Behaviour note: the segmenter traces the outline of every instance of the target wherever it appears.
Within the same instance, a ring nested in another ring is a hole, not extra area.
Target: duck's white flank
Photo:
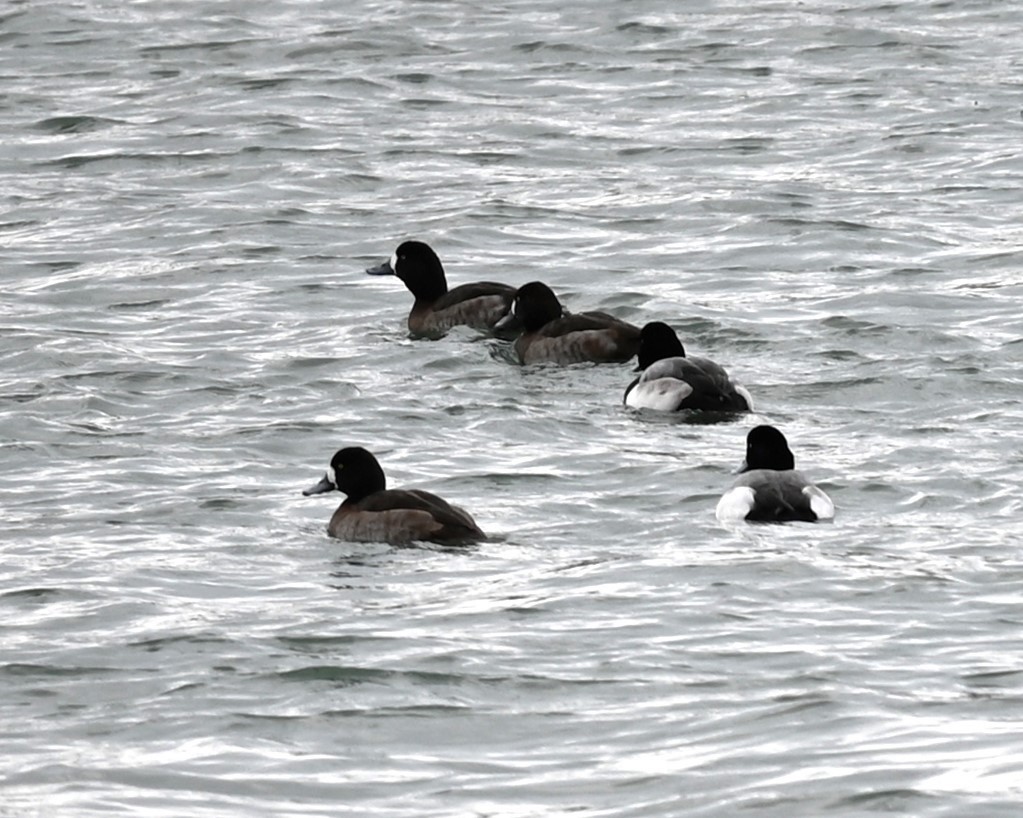
[[[818,519],[830,519],[834,517],[835,509],[833,502],[829,496],[822,490],[814,485],[808,485],[802,489],[802,493],[809,498],[811,510],[817,515]]]
[[[738,383],[734,383],[735,390],[746,402],[748,406],[748,411],[752,412],[755,411],[754,402],[750,392],[745,387]]]
[[[717,504],[716,515],[720,522],[743,521],[753,508],[755,501],[755,490],[749,486],[735,486],[724,493]]]
[[[627,406],[638,409],[648,409],[662,411],[675,411],[687,397],[692,394],[693,388],[685,382],[674,378],[659,378],[657,379],[639,382],[629,391],[625,401]]]

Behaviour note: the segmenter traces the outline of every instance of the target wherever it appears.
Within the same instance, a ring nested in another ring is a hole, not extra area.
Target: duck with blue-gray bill
[[[387,261],[366,270],[370,275],[393,275],[400,279],[414,296],[414,302],[408,317],[408,326],[411,336],[434,338],[442,336],[453,327],[462,326],[491,331],[500,320],[507,316],[516,291],[513,286],[492,282],[479,282],[463,284],[449,290],[443,266],[436,252],[427,243],[410,240],[401,243]],[[508,330],[513,333],[518,329],[513,324]]]
[[[463,545],[488,539],[468,512],[427,491],[415,489],[387,489],[384,472],[374,455],[362,447],[347,447],[339,450],[333,455],[325,475],[318,483],[302,492],[306,496],[338,490],[347,496],[329,520],[327,531],[330,536],[349,542],[383,542],[405,546],[417,540],[450,545]]]

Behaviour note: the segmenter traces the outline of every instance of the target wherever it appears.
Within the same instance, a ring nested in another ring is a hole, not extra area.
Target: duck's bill
[[[335,488],[334,484],[325,475],[318,483],[306,489],[301,493],[305,496],[308,496],[333,491]]]
[[[395,272],[389,260],[386,260],[378,265],[366,269],[365,272],[371,275],[394,275]]]
[[[740,474],[749,471],[749,466],[747,460],[743,459],[739,465],[732,473],[735,474]]]

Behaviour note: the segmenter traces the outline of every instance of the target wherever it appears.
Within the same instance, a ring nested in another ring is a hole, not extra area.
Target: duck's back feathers
[[[811,482],[795,468],[794,458],[784,435],[773,426],[761,425],[751,429],[747,436],[746,458],[741,468],[742,472],[720,499],[715,513],[722,522],[742,521],[763,522],[815,521],[834,518],[834,504],[825,492]]]
[[[607,363],[628,361],[635,355],[639,344],[638,328],[628,323],[602,313],[580,313],[563,316],[549,323],[536,332],[522,335],[516,342],[516,350],[523,364],[547,362],[566,364],[585,362]]]
[[[447,331],[456,326],[468,326],[476,329],[487,330],[493,329],[509,312],[516,290],[512,286],[491,282],[476,282],[457,286],[433,301],[416,300],[408,319],[410,332],[416,335],[436,335]]]
[[[810,483],[803,474],[795,470],[778,471],[763,469],[756,469],[740,475],[731,488],[721,497],[716,510],[717,517],[723,521],[776,522],[786,522],[799,521],[810,522],[834,518],[834,505],[830,498],[818,487]]]
[[[346,495],[345,501],[336,509],[328,525],[328,535],[345,541],[405,544],[415,541],[429,541],[444,544],[464,544],[488,539],[468,512],[429,492],[420,490],[386,489],[386,477],[376,458],[362,447],[346,447],[335,453],[322,480],[302,493],[308,496],[338,490]]]
[[[369,511],[400,509],[422,510],[429,513],[439,525],[453,527],[461,527],[482,537],[482,533],[469,513],[462,508],[451,504],[440,497],[428,491],[416,489],[393,489],[375,493],[360,502],[360,508]]]
[[[603,312],[567,313],[551,288],[542,282],[534,281],[519,287],[508,318],[518,321],[524,333],[515,342],[516,353],[523,364],[546,362],[564,364],[584,362],[624,362],[634,356],[639,346],[639,328]]]
[[[724,368],[710,359],[686,355],[682,344],[674,330],[664,322],[650,322],[641,329],[638,356],[642,374],[627,387],[623,400],[630,407],[667,411],[694,410],[729,412],[751,411],[753,406],[752,398],[743,386],[733,383]]]
[[[433,304],[435,310],[445,310],[474,300],[478,298],[497,297],[502,300],[505,313],[509,309],[515,295],[516,289],[506,284],[485,281],[462,284],[450,290],[436,300]]]
[[[538,336],[551,338],[559,337],[575,332],[614,330],[618,330],[626,337],[634,335],[638,346],[638,329],[632,325],[606,313],[595,311],[589,311],[580,313],[567,313],[543,325],[537,332]]]
[[[388,542],[394,544],[405,544],[415,541],[428,541],[450,544],[461,544],[485,540],[486,536],[468,512],[429,492],[418,490],[393,489],[376,492],[355,503],[347,501],[336,510],[328,526],[328,534],[342,540],[368,542]]]
[[[733,383],[725,369],[709,359],[694,356],[665,358],[652,363],[626,390],[624,401],[630,407],[667,411],[694,410],[732,412],[750,411],[753,407],[752,399],[747,390],[740,385]]]

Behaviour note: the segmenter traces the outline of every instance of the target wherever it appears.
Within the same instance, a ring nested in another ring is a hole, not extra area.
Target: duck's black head
[[[386,486],[386,479],[381,466],[373,454],[361,447],[347,447],[339,450],[334,454],[323,478],[316,484],[302,492],[307,496],[337,490],[346,495],[350,501],[355,502],[375,492],[384,490]]]
[[[436,252],[425,242],[409,240],[400,244],[388,261],[365,271],[372,275],[395,275],[402,281],[417,300],[432,301],[447,293],[447,284],[443,266]]]
[[[677,357],[685,357],[685,350],[675,331],[664,322],[650,322],[643,326],[640,333],[640,342],[638,356],[638,370],[644,370],[655,362],[666,358]]]
[[[794,457],[783,434],[773,426],[761,425],[752,429],[747,436],[746,458],[741,471],[750,471],[756,469],[767,469],[780,471],[795,469]]]
[[[515,316],[522,325],[526,332],[536,331],[548,323],[562,317],[564,310],[557,297],[550,287],[540,281],[534,281],[521,286],[516,293],[511,309],[511,314]]]

